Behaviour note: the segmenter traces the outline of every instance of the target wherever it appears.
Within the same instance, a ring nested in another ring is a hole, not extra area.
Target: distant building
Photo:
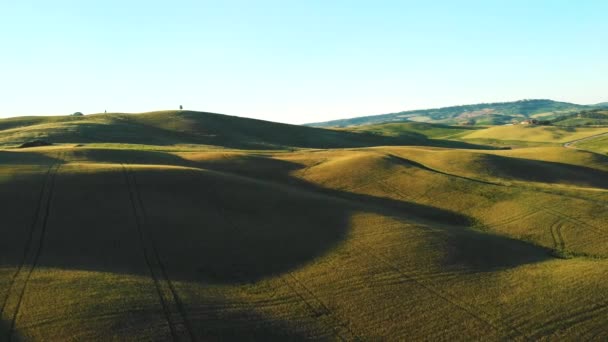
[[[528,120],[524,120],[519,123],[525,125],[529,125],[533,124],[535,125],[539,123],[538,120],[534,119],[526,119]]]

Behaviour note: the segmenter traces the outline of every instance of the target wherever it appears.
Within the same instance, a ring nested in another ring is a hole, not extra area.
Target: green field
[[[553,126],[522,125],[512,125],[508,126],[498,126],[492,127],[482,130],[475,131],[469,134],[462,136],[463,140],[489,139],[517,141],[521,141],[539,143],[554,143],[558,144],[584,138],[590,136],[608,132],[608,127],[594,128],[557,127]]]
[[[578,148],[590,151],[598,152],[599,153],[608,154],[608,134],[602,134],[586,139],[583,141],[578,142],[573,145]]]
[[[584,140],[567,149],[561,144],[604,132],[598,129],[504,126],[474,129],[424,124],[384,125],[348,131],[300,127],[198,112],[159,112],[136,115],[122,114],[0,120],[0,192],[2,218],[0,246],[0,336],[15,340],[488,340],[607,340],[608,332],[608,156],[583,150],[584,145],[593,144],[605,149],[606,140]],[[525,141],[534,146],[500,151],[479,145],[485,140]],[[35,139],[47,139],[53,146],[18,149],[14,146]]]

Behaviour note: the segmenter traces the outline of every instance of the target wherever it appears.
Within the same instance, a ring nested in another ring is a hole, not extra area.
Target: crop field
[[[570,127],[548,126],[526,125],[511,125],[507,126],[496,126],[481,130],[460,136],[461,139],[466,141],[489,142],[499,140],[514,142],[535,143],[558,144],[585,138],[590,136],[608,133],[608,127],[586,128],[588,127]]]
[[[608,134],[602,134],[604,135],[599,135],[576,143],[575,146],[578,148],[605,154],[608,154]]]
[[[90,131],[90,120],[76,124],[54,119],[17,123],[0,120],[0,187],[2,224],[0,228],[0,337],[9,340],[398,340],[607,340],[608,332],[608,156],[583,150],[580,142],[581,151],[560,144],[602,132],[580,129],[558,133],[542,129],[540,140],[556,145],[500,150],[465,144],[452,146],[440,139],[453,133],[473,135],[490,130],[521,130],[512,140],[527,139],[527,128],[499,127],[475,130],[414,126],[415,130],[432,130],[432,137],[411,139],[409,144],[389,125],[384,133],[370,134],[291,126],[293,137],[273,133],[276,128],[259,121],[251,133],[239,119],[207,116],[199,123],[194,116],[155,113],[125,122],[121,115],[93,118],[103,128]],[[16,149],[25,136],[61,140],[52,146]],[[196,135],[198,123],[207,130],[209,136]]]

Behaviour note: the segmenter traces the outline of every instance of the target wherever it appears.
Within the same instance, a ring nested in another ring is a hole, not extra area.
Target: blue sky
[[[472,103],[515,100],[527,98],[545,98],[587,104],[608,101],[608,20],[608,1],[513,0],[453,1],[318,1],[314,0],[248,1],[174,1],[0,0],[0,116],[65,114],[77,111],[88,113],[108,111],[135,112],[176,108],[181,104],[187,109],[216,112],[283,122],[300,123],[404,110]]]

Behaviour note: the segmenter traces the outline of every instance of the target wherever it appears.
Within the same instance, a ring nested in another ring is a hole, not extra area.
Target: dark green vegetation
[[[593,110],[588,110],[568,115],[555,119],[552,124],[560,126],[608,126],[608,110],[604,109],[595,109]]]
[[[560,116],[574,113],[582,110],[595,108],[592,106],[588,106],[549,100],[522,100],[522,101],[498,103],[489,103],[448,107],[434,109],[407,111],[395,113],[368,116],[308,124],[309,126],[322,127],[345,127],[375,124],[392,122],[419,121],[452,125],[496,125],[522,121],[528,118],[536,118],[540,120],[550,120]]]
[[[55,146],[0,149],[0,309],[0,338],[38,340],[270,340],[303,339],[342,340],[605,340],[608,336],[608,210],[608,156],[564,147],[560,144],[604,132],[600,129],[508,126],[477,129],[415,123],[376,125],[351,132],[298,127],[198,112],[165,112],[134,115],[125,114],[0,120],[0,140],[8,147],[36,137],[55,142]],[[448,139],[468,137],[506,139],[512,137],[535,144],[555,146],[499,150],[470,149]],[[434,143],[429,146],[380,146],[382,142]]]

